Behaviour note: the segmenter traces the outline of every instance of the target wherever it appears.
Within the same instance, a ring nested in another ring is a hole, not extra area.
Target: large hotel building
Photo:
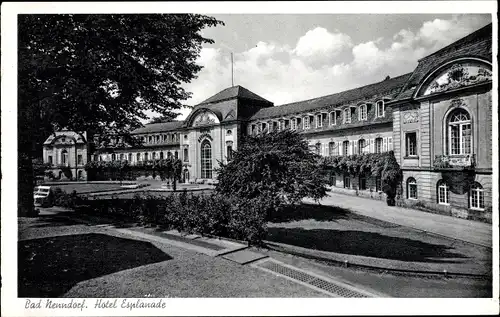
[[[491,218],[492,187],[492,29],[491,24],[419,60],[413,72],[354,89],[312,99],[278,106],[241,86],[230,87],[196,105],[184,121],[150,124],[131,132],[144,140],[141,147],[116,147],[109,145],[103,148],[87,139],[87,135],[61,131],[48,138],[44,145],[44,161],[52,164],[55,176],[64,178],[60,166],[68,166],[79,179],[86,179],[85,164],[90,160],[127,160],[132,164],[141,161],[174,157],[181,159],[184,164],[182,175],[185,182],[211,181],[216,177],[214,170],[219,161],[226,162],[237,148],[241,135],[288,129],[302,133],[314,151],[323,156],[333,156],[383,152],[392,150],[403,171],[402,193],[400,198],[411,204],[423,203],[431,209],[461,217],[476,214]],[[351,192],[374,198],[382,198],[380,182],[377,178],[346,175],[331,175],[332,190]]]

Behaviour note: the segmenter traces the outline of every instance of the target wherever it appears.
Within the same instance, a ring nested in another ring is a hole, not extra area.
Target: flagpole
[[[231,87],[235,86],[234,85],[234,77],[233,73],[234,75],[233,68],[233,54],[231,51],[231,83],[232,83]]]

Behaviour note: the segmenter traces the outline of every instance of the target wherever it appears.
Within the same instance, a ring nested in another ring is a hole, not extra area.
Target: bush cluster
[[[102,200],[92,200],[80,197],[75,192],[68,194],[58,188],[55,201],[55,205],[74,208],[77,212],[96,215],[115,216],[121,219],[134,221],[143,225],[149,225],[160,226],[166,229],[175,229],[181,232],[219,236],[246,241],[251,244],[260,245],[266,234],[266,213],[268,209],[267,202],[259,198],[237,201],[233,198],[221,196],[215,193],[195,195],[186,191],[175,193],[162,197],[149,195],[143,196],[137,194],[131,199],[114,198]]]

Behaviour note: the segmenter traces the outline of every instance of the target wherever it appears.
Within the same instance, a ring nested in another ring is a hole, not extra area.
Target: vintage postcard
[[[498,314],[498,28],[495,1],[462,1],[312,2],[2,3],[2,316],[246,315],[423,315]]]

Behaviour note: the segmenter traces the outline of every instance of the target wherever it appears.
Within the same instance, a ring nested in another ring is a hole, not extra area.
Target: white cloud
[[[298,39],[294,48],[277,43],[259,42],[253,47],[243,52],[234,54],[234,76],[236,85],[241,85],[275,103],[275,105],[309,99],[376,82],[383,80],[387,75],[396,76],[412,71],[417,64],[418,59],[468,34],[484,25],[484,19],[467,16],[455,16],[448,20],[437,19],[423,23],[418,30],[401,30],[388,39],[378,38],[354,45],[348,35],[336,31],[332,32],[320,27],[311,30]],[[230,56],[228,52],[212,48],[203,48],[197,63],[204,66],[197,79],[184,87],[194,95],[187,103],[194,105],[222,90],[230,86],[231,80]],[[184,116],[190,113],[188,109],[182,111]],[[388,46],[382,43],[391,41]]]
[[[323,57],[323,56],[334,57],[343,50],[352,46],[351,39],[348,35],[337,32],[333,33],[328,32],[325,28],[319,27],[307,32],[304,36],[300,37],[294,50],[294,52],[297,56],[309,58],[318,56]]]

